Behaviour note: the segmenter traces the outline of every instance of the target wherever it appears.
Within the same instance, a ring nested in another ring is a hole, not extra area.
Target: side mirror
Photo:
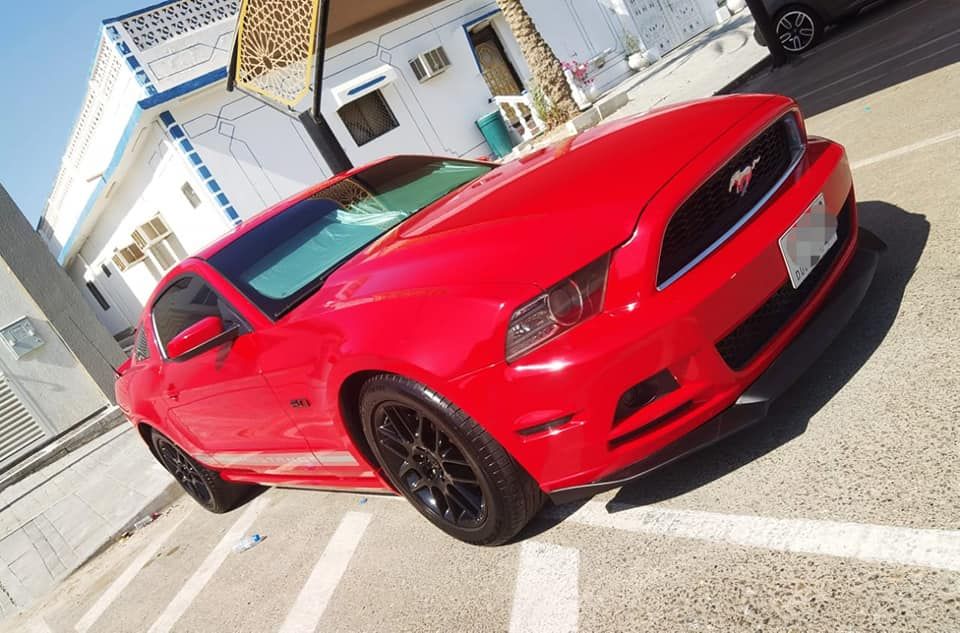
[[[223,344],[239,336],[239,326],[233,326],[228,330],[224,330],[224,324],[221,318],[214,316],[208,316],[190,326],[175,336],[167,345],[167,355],[169,359],[176,361],[186,360]]]

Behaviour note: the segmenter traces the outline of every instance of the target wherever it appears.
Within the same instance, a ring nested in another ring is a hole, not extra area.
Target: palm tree
[[[532,19],[523,7],[520,0],[496,0],[506,21],[510,27],[520,46],[523,54],[533,74],[536,84],[558,111],[567,118],[574,116],[579,110],[572,96],[571,89],[566,80],[561,63],[537,29]]]

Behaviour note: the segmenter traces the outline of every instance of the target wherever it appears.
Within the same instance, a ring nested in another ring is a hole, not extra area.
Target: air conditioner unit
[[[118,249],[112,258],[113,264],[122,272],[131,266],[144,260],[145,255],[142,249],[137,244],[133,243],[122,248]]]
[[[132,233],[132,237],[136,245],[143,249],[147,248],[151,245],[161,240],[170,234],[170,230],[161,217],[158,215],[147,222],[141,225]]]
[[[439,74],[451,65],[450,61],[443,47],[438,47],[420,54],[415,58],[409,61],[411,67],[417,79],[421,82],[423,82]]]

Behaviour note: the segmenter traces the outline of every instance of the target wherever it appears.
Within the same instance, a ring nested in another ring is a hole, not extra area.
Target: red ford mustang
[[[207,249],[175,266],[153,293],[140,323],[133,358],[120,370],[118,401],[160,461],[198,502],[216,513],[232,508],[252,484],[399,492],[439,528],[468,543],[499,544],[513,538],[549,497],[560,503],[623,484],[762,418],[773,400],[831,343],[861,301],[873,277],[883,243],[859,227],[850,170],[841,145],[808,137],[796,104],[785,97],[751,94],[699,101],[608,124],[505,165],[427,157],[396,157],[350,171],[265,211]]]

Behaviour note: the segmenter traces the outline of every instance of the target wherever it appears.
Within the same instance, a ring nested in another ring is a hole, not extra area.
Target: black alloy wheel
[[[207,510],[214,513],[226,513],[250,498],[251,494],[258,486],[224,481],[217,472],[206,468],[170,439],[158,431],[152,430],[149,436],[153,451],[159,462],[191,497]]]
[[[478,527],[486,517],[487,503],[479,477],[456,444],[430,418],[427,412],[400,402],[388,401],[380,404],[374,412],[374,427],[376,440],[385,465],[409,495],[415,498],[425,509],[452,526],[469,529]]]
[[[545,498],[538,484],[488,431],[452,402],[422,384],[394,374],[379,374],[367,380],[360,391],[359,411],[364,439],[388,482],[433,524],[454,538],[476,545],[498,545],[511,541],[538,512]]]
[[[209,485],[205,481],[195,461],[169,440],[163,436],[157,442],[157,448],[161,464],[168,470],[187,493],[202,505],[206,506],[211,502],[213,495]]]

